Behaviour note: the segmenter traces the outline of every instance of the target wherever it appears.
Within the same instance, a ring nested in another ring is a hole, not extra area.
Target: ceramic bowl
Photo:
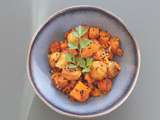
[[[29,47],[28,54],[27,66],[28,76],[31,84],[33,88],[36,93],[45,104],[55,111],[62,114],[74,117],[85,118],[95,117],[109,113],[119,107],[128,97],[132,91],[136,84],[140,66],[140,53],[138,48],[136,42],[129,31],[120,18],[116,16],[112,13],[103,9],[91,6],[75,6],[63,10],[51,16],[38,30],[35,34],[33,38]],[[113,84],[112,90],[107,95],[103,95],[99,97],[94,97],[90,98],[87,102],[83,103],[79,103],[75,102],[69,100],[67,96],[62,93],[52,86],[50,78],[49,68],[47,58],[48,47],[50,43],[53,39],[58,40],[62,39],[64,34],[67,30],[80,24],[84,24],[94,26],[98,26],[104,30],[109,31],[112,35],[116,35],[120,37],[121,41],[121,45],[125,52],[123,57],[119,57],[114,58],[120,63],[121,67],[121,71],[119,75],[114,79]]]

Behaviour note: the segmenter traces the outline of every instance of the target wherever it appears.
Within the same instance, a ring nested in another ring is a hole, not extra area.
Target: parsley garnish
[[[76,57],[76,58],[71,54],[67,53],[65,57],[66,62],[68,62],[71,64],[68,64],[68,68],[75,68],[79,67],[81,68],[83,73],[89,72],[90,71],[90,67],[93,61],[93,59],[91,58],[86,58]],[[88,45],[92,43],[92,41],[86,38],[85,39],[81,37],[87,32],[87,29],[86,28],[82,26],[77,26],[79,27],[76,27],[74,31],[72,33],[74,36],[75,37],[78,39],[78,44],[68,43],[68,47],[71,49],[78,49],[80,50],[87,47]]]
[[[68,62],[73,62],[74,60],[74,56],[71,54],[70,53],[66,53],[65,56],[65,61]]]
[[[71,69],[73,68],[77,68],[78,67],[74,64],[68,64],[68,66],[67,67]]]
[[[90,67],[93,61],[93,59],[91,58],[85,58],[87,59],[83,58],[76,58],[76,62],[79,67],[81,68],[83,73],[85,72],[89,72],[90,71]]]
[[[88,68],[84,68],[82,71],[82,73],[85,73],[90,71],[90,69]]]
[[[86,66],[89,67],[90,67],[93,61],[93,59],[91,58],[86,58]]]
[[[72,43],[68,43],[68,47],[71,49],[78,49],[78,46]]]
[[[74,31],[71,33],[78,39],[79,43],[78,44],[68,43],[68,47],[71,49],[79,49],[79,50],[88,46],[92,41],[88,39],[85,39],[81,38],[87,31],[87,29],[86,28],[82,26],[77,26],[79,27],[76,27]]]
[[[74,36],[79,38],[83,36],[87,31],[87,29],[80,25],[81,26],[79,26],[75,28],[75,32],[73,32],[73,35],[76,35]]]
[[[80,40],[80,49],[87,47],[91,42],[92,44],[92,41],[88,39],[84,39]]]

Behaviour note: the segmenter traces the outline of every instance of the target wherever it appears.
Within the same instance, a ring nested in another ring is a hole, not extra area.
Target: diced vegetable
[[[94,81],[94,79],[89,75],[91,74],[85,74],[85,75],[84,79],[89,83],[93,83]]]
[[[112,86],[112,81],[109,79],[103,79],[105,80],[98,81],[98,86],[99,90],[103,93],[106,93],[110,91]]]
[[[120,71],[120,66],[117,62],[113,61],[109,61],[109,63],[107,65],[107,77],[111,79],[112,79],[117,76]]]
[[[108,59],[107,53],[106,53],[104,49],[101,49],[98,51],[93,55],[94,59],[101,61],[102,61],[107,64],[109,60]]]
[[[65,50],[67,47],[67,43],[65,42],[61,42],[60,45],[61,51]]]
[[[67,37],[67,39],[68,43],[69,43],[75,46],[78,46],[78,38],[74,36],[75,35],[71,32],[70,32]]]
[[[120,56],[124,55],[123,54],[123,51],[120,47],[120,38],[116,36],[115,36],[111,38],[110,41],[111,51],[112,49],[113,54]]]
[[[65,69],[62,70],[62,75],[65,79],[70,80],[78,80],[79,79],[81,75],[81,71],[79,70]]]
[[[91,96],[92,96],[96,97],[101,95],[101,91],[97,88],[93,88],[91,92]]]
[[[89,38],[92,39],[97,39],[99,36],[100,29],[96,27],[90,27],[89,32]]]
[[[65,88],[68,84],[68,81],[65,79],[64,78],[61,74],[62,73],[53,73],[51,77],[52,80],[56,87],[61,90]]]
[[[58,60],[60,56],[60,52],[54,52],[48,55],[48,61],[51,68],[54,68],[57,60]]]
[[[93,42],[85,48],[82,49],[80,55],[82,56],[80,57],[88,58],[86,57],[91,57],[93,54],[99,50],[99,45],[97,43]]]
[[[101,80],[105,78],[107,74],[106,75],[107,71],[107,65],[101,61],[94,61],[92,64],[91,69],[91,73],[90,74],[92,78],[97,80]]]
[[[57,67],[62,69],[63,67],[64,69],[67,64],[67,62],[65,60],[65,54],[63,53],[61,53],[59,58],[56,64],[54,65]]]
[[[86,101],[89,97],[89,96],[91,89],[81,82],[79,81],[75,86],[72,91],[71,91],[69,95],[71,95],[69,96],[76,100],[80,102],[82,102]]]
[[[50,53],[55,52],[61,51],[60,50],[60,43],[56,41],[54,41],[50,44],[48,52]]]

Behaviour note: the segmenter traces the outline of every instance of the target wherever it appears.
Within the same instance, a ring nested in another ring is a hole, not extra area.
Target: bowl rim
[[[50,15],[46,21],[44,21],[36,31],[33,35],[33,36],[28,46],[27,55],[27,65],[26,63],[27,74],[28,78],[33,89],[37,96],[50,108],[56,112],[61,114],[64,115],[76,118],[91,118],[101,116],[109,113],[113,111],[122,105],[127,99],[135,87],[135,86],[137,82],[140,69],[141,58],[140,51],[139,47],[136,40],[134,38],[132,33],[128,30],[127,26],[121,18],[110,11],[102,8],[103,7],[99,7],[91,5],[75,5],[73,6],[67,7],[54,13],[55,14]],[[127,31],[128,33],[132,38],[135,45],[136,50],[137,54],[137,67],[135,75],[133,79],[133,84],[132,82],[131,86],[125,95],[112,107],[108,109],[98,113],[92,114],[76,114],[63,111],[55,107],[47,101],[44,97],[37,89],[34,84],[31,76],[30,65],[30,56],[32,49],[33,44],[36,39],[35,39],[36,37],[41,31],[46,24],[52,20],[52,18],[59,14],[64,12],[68,10],[77,9],[79,8],[90,8],[102,11],[108,14],[120,22]]]

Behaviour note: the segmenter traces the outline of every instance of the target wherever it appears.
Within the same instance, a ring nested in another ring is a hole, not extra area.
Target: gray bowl
[[[140,65],[140,53],[136,43],[132,36],[120,18],[107,11],[105,11],[99,8],[90,6],[74,6],[76,7],[71,7],[61,11],[55,14],[49,18],[35,34],[33,38],[29,47],[28,53],[27,68],[28,76],[31,84],[33,88],[36,93],[44,103],[52,109],[64,115],[75,117],[86,118],[91,117],[95,117],[109,113],[119,107],[128,97],[132,91],[135,86],[137,79],[139,71]],[[85,24],[89,25],[98,26],[104,30],[111,32],[112,35],[116,35],[120,37],[123,48],[125,52],[124,56],[120,58],[116,57],[115,59],[121,64],[121,71],[120,73],[113,82],[113,86],[109,94],[98,97],[94,97],[90,99],[85,103],[79,103],[71,101],[67,98],[67,96],[62,93],[52,86],[51,83],[48,63],[47,60],[47,54],[48,46],[53,39],[62,39],[64,32],[71,28],[81,24]]]

